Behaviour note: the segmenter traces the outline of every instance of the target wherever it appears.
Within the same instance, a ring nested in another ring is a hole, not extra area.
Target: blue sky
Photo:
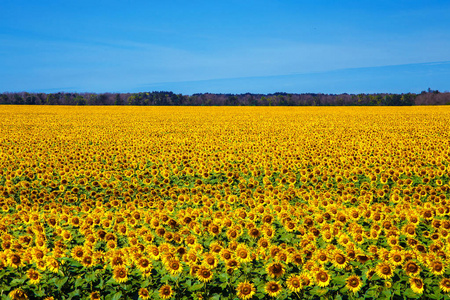
[[[0,91],[65,92],[131,92],[165,90],[186,94],[205,92],[229,93],[312,92],[332,93],[389,92],[419,92],[429,87],[443,91],[450,89],[450,1],[383,1],[299,1],[232,0],[226,1],[125,1],[66,0],[62,1],[0,0]]]

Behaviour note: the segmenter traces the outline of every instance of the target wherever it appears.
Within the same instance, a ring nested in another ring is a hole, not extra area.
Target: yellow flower
[[[24,291],[22,289],[18,288],[11,291],[8,296],[13,300],[24,300],[28,299],[28,297]]]
[[[144,288],[140,288],[138,292],[139,298],[145,300],[149,299],[150,298],[150,294],[148,290],[149,289]],[[162,297],[160,298],[166,299],[168,298],[164,298]],[[164,297],[164,294],[163,295]]]
[[[265,287],[265,291],[268,295],[272,297],[276,297],[282,290],[282,288],[280,284],[274,281],[270,281],[266,283]]]
[[[393,275],[393,270],[392,266],[389,263],[383,262],[376,266],[376,271],[377,275],[384,279],[390,279]]]
[[[204,282],[208,282],[212,279],[213,275],[213,272],[209,269],[203,266],[200,266],[196,274],[197,278],[201,281]]]
[[[239,283],[236,289],[237,293],[237,296],[241,299],[248,299],[252,298],[256,291],[256,290],[253,284],[246,281]]]
[[[346,286],[351,292],[356,293],[360,290],[363,284],[363,283],[360,277],[355,275],[353,275],[346,279]]]
[[[284,274],[285,270],[284,266],[280,263],[276,262],[275,263],[271,263],[268,267],[267,265],[266,271],[270,277],[274,278],[278,278],[282,276]]]
[[[315,275],[315,279],[318,286],[323,287],[325,287],[329,285],[331,279],[328,273],[324,270],[319,270]]]
[[[440,281],[439,285],[440,289],[445,293],[449,293],[450,291],[450,279],[448,278],[444,278]]]
[[[424,287],[422,279],[417,277],[412,277],[414,278],[410,278],[410,281],[409,279],[411,289],[417,294],[422,294],[424,289]]]
[[[40,273],[33,269],[29,269],[27,272],[27,276],[29,279],[30,283],[34,285],[39,283],[41,278]]]
[[[301,278],[297,275],[292,274],[292,275],[288,276],[290,277],[286,280],[286,284],[289,290],[290,290],[297,293],[302,289],[302,283]]]
[[[171,286],[167,284],[164,284],[159,290],[159,294],[160,298],[164,299],[168,299],[172,297],[173,295],[173,291]],[[144,297],[143,299],[145,299]]]
[[[127,278],[128,273],[126,268],[122,266],[120,266],[113,269],[113,278],[119,283],[123,283],[127,281],[128,280],[128,276]]]
[[[89,296],[90,300],[98,300],[102,297],[100,297],[100,292],[96,291],[92,292],[91,292]]]

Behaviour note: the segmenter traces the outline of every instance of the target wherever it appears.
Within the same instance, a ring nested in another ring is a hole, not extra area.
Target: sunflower
[[[394,250],[392,250],[389,254],[389,261],[393,266],[397,266],[402,264],[404,260],[404,256],[403,255],[400,251]]]
[[[414,278],[410,278],[409,283],[410,281],[410,286],[414,293],[418,294],[422,294],[424,289],[424,285],[422,279],[417,277],[412,277]]]
[[[10,253],[8,256],[8,262],[9,266],[10,266],[14,268],[22,267],[23,265],[23,260],[20,254],[16,253]]]
[[[123,283],[127,281],[128,279],[128,274],[127,269],[123,266],[119,266],[113,269],[113,278],[119,283]]]
[[[218,259],[213,255],[209,253],[208,253],[204,256],[203,261],[203,265],[208,268],[211,269],[213,269],[217,267],[218,263]]]
[[[171,259],[166,263],[166,267],[167,267],[170,274],[172,275],[176,275],[181,273],[183,268],[180,261],[176,259]]]
[[[51,272],[56,273],[58,273],[60,265],[60,263],[54,257],[50,256],[45,258],[45,262],[46,268],[48,268]]]
[[[324,270],[319,270],[315,275],[315,279],[318,286],[321,287],[325,287],[329,285],[331,279],[328,273]]]
[[[286,280],[286,284],[289,290],[290,290],[293,292],[298,293],[302,288],[302,283],[301,278],[297,275],[292,274],[292,275],[288,276],[290,277]]]
[[[138,292],[139,298],[145,300],[149,299],[150,298],[150,294],[148,290],[149,289],[144,288],[140,288]]]
[[[272,297],[276,297],[282,290],[282,288],[280,284],[274,281],[270,281],[266,283],[265,287],[265,291],[268,295]]]
[[[430,267],[431,272],[435,275],[442,275],[445,271],[445,267],[443,263],[440,261],[436,260],[431,262],[429,267]]]
[[[39,283],[41,278],[40,273],[37,271],[33,269],[29,269],[27,272],[27,276],[31,282],[29,283],[34,285]]]
[[[13,300],[24,300],[28,299],[28,297],[24,291],[22,289],[18,288],[11,291],[8,296]]]
[[[282,276],[284,274],[285,270],[284,266],[280,263],[276,262],[271,264],[266,268],[266,271],[270,277],[274,278],[278,278]]]
[[[160,298],[164,299],[168,299],[172,297],[173,295],[173,291],[171,286],[167,284],[164,284],[159,290],[159,294]]]
[[[126,262],[124,257],[123,256],[118,254],[115,254],[111,257],[110,262],[112,268],[125,266]]]
[[[236,253],[236,257],[239,262],[244,263],[252,261],[252,258],[250,253],[249,250],[245,244],[239,244],[235,251]]]
[[[324,264],[328,262],[328,258],[327,251],[325,249],[321,249],[315,253],[316,259],[319,263],[323,265]],[[300,258],[301,260],[301,255]],[[297,255],[299,255],[298,253]]]
[[[97,300],[101,299],[100,292],[96,291],[92,292],[91,292],[89,296],[90,300]]]
[[[375,269],[371,268],[370,269],[366,271],[366,275],[369,280],[370,280],[375,273],[376,273]]]
[[[82,257],[81,263],[85,268],[89,268],[93,266],[94,266],[95,262],[93,258],[91,253],[86,253],[86,255]]]
[[[220,256],[225,262],[231,259],[232,257],[232,252],[230,250],[223,248],[220,252]]]
[[[137,266],[140,271],[144,273],[145,272],[152,269],[152,264],[149,259],[145,258],[146,257],[141,257],[137,262]]]
[[[332,262],[335,267],[340,269],[344,269],[348,264],[348,260],[346,256],[342,252],[338,250],[338,252],[337,250],[333,256],[332,261]]]
[[[237,296],[241,299],[248,299],[252,298],[256,291],[256,290],[253,284],[246,281],[239,283],[236,289],[237,291]]]
[[[377,275],[384,279],[390,279],[393,275],[393,269],[390,264],[386,262],[381,262],[383,263],[379,263],[376,267],[376,271]]]
[[[201,281],[204,282],[208,282],[212,279],[213,275],[213,272],[207,268],[203,266],[200,266],[196,274],[197,278]]]
[[[231,259],[226,262],[227,269],[231,269],[234,270],[240,267],[238,266],[240,265],[238,261],[234,259]]]
[[[108,240],[107,243],[107,248],[111,250],[114,249],[118,248],[117,247],[117,242],[114,240]]]
[[[196,265],[191,265],[190,268],[189,274],[192,276],[196,276],[197,273],[200,268],[200,266]]]
[[[450,291],[450,279],[448,278],[444,278],[440,281],[439,285],[440,289],[445,293],[449,293]]]
[[[355,275],[353,275],[346,279],[346,286],[351,292],[356,293],[360,290],[363,284],[363,283],[360,277]]]
[[[293,252],[289,254],[289,259],[288,261],[293,263],[298,266],[302,265],[304,261],[302,255],[298,252]]]

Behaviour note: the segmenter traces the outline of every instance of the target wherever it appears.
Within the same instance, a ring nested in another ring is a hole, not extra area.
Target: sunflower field
[[[361,299],[450,299],[450,107],[103,107],[0,106],[0,299]]]

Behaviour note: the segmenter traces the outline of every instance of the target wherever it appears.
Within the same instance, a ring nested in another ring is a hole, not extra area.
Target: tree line
[[[225,94],[205,93],[189,95],[176,94],[168,91],[160,91],[133,93],[67,93],[63,92],[53,93],[32,93],[24,92],[4,93],[0,94],[0,104],[29,105],[120,105],[147,106],[262,106],[377,106],[400,106],[423,105],[450,105],[450,93],[436,91],[429,89],[419,94],[412,93],[398,94],[383,93],[371,94],[329,94],[313,93],[293,94],[289,93],[255,94],[250,93],[240,94]]]

